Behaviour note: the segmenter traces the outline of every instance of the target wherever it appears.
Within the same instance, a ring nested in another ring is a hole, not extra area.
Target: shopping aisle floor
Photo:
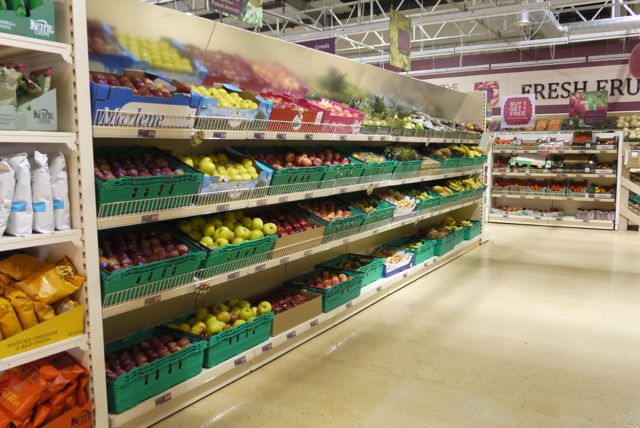
[[[405,288],[291,352],[157,425],[162,428],[234,427],[290,428],[323,427],[546,427],[639,427],[640,419],[640,234],[514,226],[491,225],[490,242]]]

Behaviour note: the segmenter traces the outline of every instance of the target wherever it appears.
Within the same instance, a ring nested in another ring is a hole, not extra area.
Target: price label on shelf
[[[162,296],[160,295],[156,295],[154,296],[153,296],[146,298],[144,302],[144,306],[147,306],[156,304],[160,302],[162,298]]]
[[[309,141],[315,140],[314,139],[314,135],[312,134],[305,134],[304,136],[304,140]]]
[[[344,188],[340,188],[340,192],[341,194],[349,192],[348,191],[348,189],[343,187]]]
[[[217,204],[216,210],[217,212],[228,211],[230,207],[229,204],[219,204],[218,206]]]
[[[161,405],[171,400],[172,398],[172,396],[170,392],[169,392],[155,399],[155,403],[156,407]]]
[[[190,140],[190,146],[192,147],[196,147],[203,143],[205,138],[205,136],[204,131],[197,131],[192,134]]]
[[[213,132],[213,138],[216,139],[226,139],[226,135],[227,136],[226,132]]]
[[[289,257],[283,257],[280,261],[280,265],[285,264],[289,262]]]
[[[284,196],[280,197],[278,201],[279,203],[283,203],[288,202],[289,198],[288,196]]]
[[[313,250],[306,250],[304,253],[304,257],[307,257],[313,254]]]
[[[159,214],[157,213],[153,214],[151,214],[143,215],[141,218],[141,224],[153,223],[158,222],[159,218]]]
[[[256,201],[256,206],[266,206],[267,204],[267,199],[260,199]]]
[[[347,139],[347,135],[340,135],[340,140],[343,141],[347,141],[348,137]]]
[[[264,345],[263,345],[261,349],[262,353],[266,352],[272,349],[273,348],[273,344],[270,342]]]
[[[234,360],[234,366],[237,367],[245,363],[246,363],[247,360],[246,355],[242,355],[242,356]]]
[[[383,287],[382,286],[378,286],[376,289],[377,292],[381,292],[383,291]]]
[[[259,272],[265,270],[266,266],[266,264],[260,264],[255,266],[255,272]]]
[[[254,135],[254,139],[259,140],[264,140],[265,138],[265,133],[261,132],[255,132]]]
[[[310,199],[312,199],[314,195],[313,193],[305,193],[305,197],[304,198],[305,200]]]
[[[236,279],[240,277],[240,271],[236,271],[236,272],[231,273],[227,275],[227,280],[231,280]]]
[[[315,319],[310,322],[310,327],[314,327],[318,325],[319,324],[319,320],[317,319]]]
[[[347,303],[346,306],[347,309],[352,307],[353,306],[353,302],[351,301]]]
[[[279,140],[286,140],[287,138],[287,134],[285,133],[277,133],[276,135],[276,139]]]
[[[372,135],[370,135],[367,137],[368,141],[374,141],[375,137]]]
[[[290,340],[296,337],[297,334],[295,330],[288,332],[286,336],[287,340]]]
[[[143,129],[139,129],[137,133],[137,136],[140,138],[155,138],[156,136],[156,130]]]

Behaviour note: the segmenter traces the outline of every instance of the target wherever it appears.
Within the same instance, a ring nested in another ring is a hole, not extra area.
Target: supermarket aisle
[[[637,403],[640,386],[640,312],[637,307],[640,300],[640,238],[639,234],[491,225],[491,242],[431,274],[268,365],[155,426],[163,428],[256,426],[263,427],[385,427],[402,426],[425,427],[632,427],[640,423],[640,408]]]

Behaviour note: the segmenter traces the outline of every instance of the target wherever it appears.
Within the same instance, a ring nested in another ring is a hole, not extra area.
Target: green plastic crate
[[[411,160],[401,161],[395,160],[396,166],[392,172],[397,175],[400,174],[407,174],[411,172],[417,172],[422,164],[422,160]]]
[[[430,191],[429,190],[428,194],[432,197],[428,199],[417,199],[418,203],[415,209],[417,211],[428,209],[436,207],[440,205],[443,198],[435,193]]]
[[[456,246],[455,241],[457,237],[455,233],[448,234],[448,236],[441,240],[436,240],[434,251],[435,256],[441,256],[452,250]]]
[[[440,168],[443,169],[457,168],[459,165],[460,158],[455,158],[453,157],[448,159],[440,158],[439,157],[430,155],[431,158],[439,162],[440,162]]]
[[[382,278],[384,270],[384,259],[370,256],[347,253],[331,260],[320,263],[315,267],[327,267],[334,268],[342,262],[346,260],[361,261],[369,262],[354,271],[360,273],[363,275],[361,287],[363,287],[381,278]],[[349,269],[340,268],[342,269],[352,271]]]
[[[322,299],[323,312],[328,312],[358,297],[360,293],[363,276],[361,273],[329,268],[319,268],[307,273],[287,281],[284,285],[288,287],[299,288],[305,289],[322,295]],[[338,273],[343,273],[352,278],[329,289],[320,289],[306,285],[304,282],[307,278],[325,270]]]
[[[342,219],[336,220],[329,222],[315,215],[300,205],[296,205],[308,215],[310,219],[325,226],[324,232],[324,236],[359,227],[362,225],[364,218],[364,213],[354,208],[349,207],[352,212],[352,216]],[[347,203],[343,203],[346,207]]]
[[[333,180],[340,180],[338,184],[340,186],[355,184],[359,181],[359,179],[364,173],[365,169],[362,163],[356,159],[349,157],[351,164],[326,166],[326,170],[320,183],[319,188],[327,188],[335,186]]]
[[[460,229],[457,231],[452,233],[452,234],[454,237],[454,246],[455,246],[461,243],[465,240],[465,234],[464,229]]]
[[[376,162],[368,163],[355,159],[362,163],[363,172],[362,176],[366,176],[385,175],[393,173],[393,172],[396,167],[396,161],[387,160],[383,162]],[[351,157],[353,157],[353,152],[366,151],[372,151],[365,148],[352,147],[346,146],[345,147],[341,146],[336,150],[339,150]]]
[[[190,251],[184,255],[153,262],[140,266],[132,266],[112,273],[108,273],[101,269],[100,274],[102,289],[103,301],[111,294],[130,289],[143,285],[180,276],[198,270],[206,255],[205,251],[191,240],[180,233],[169,228],[167,231],[172,234],[176,242],[186,245]],[[169,283],[161,289],[154,290],[158,292],[166,289],[181,286],[193,280],[187,276],[178,280],[165,282]],[[131,297],[119,296],[117,298],[109,297],[111,306]],[[139,230],[142,226],[132,226],[120,229],[116,232],[126,232],[130,230]],[[110,230],[99,233],[100,238],[106,238],[117,231]]]
[[[277,235],[272,235],[253,240],[247,241],[236,244],[230,244],[210,250],[198,243],[193,243],[199,246],[206,252],[206,256],[203,261],[201,268],[210,270],[205,276],[211,276],[229,271],[243,268],[247,266],[259,263],[266,261],[268,254],[272,249],[278,237]]]
[[[433,240],[429,240],[407,237],[402,237],[385,244],[385,246],[401,248],[407,252],[410,252],[414,254],[413,264],[416,265],[427,260],[435,255],[435,249],[437,241]],[[419,241],[423,244],[417,249],[404,246],[415,241]]]
[[[123,156],[134,154],[150,154],[156,157],[166,159],[172,168],[180,168],[184,171],[184,175],[140,177],[126,177],[110,179],[104,179],[96,175],[96,197],[99,215],[114,216],[129,214],[135,212],[145,212],[140,208],[148,206],[148,211],[153,211],[184,207],[193,203],[193,199],[187,196],[198,194],[204,177],[202,173],[181,162],[162,151],[152,147],[128,146],[130,147],[115,147],[98,149],[95,154],[96,158],[117,154]],[[127,202],[149,200],[156,199],[153,203],[141,204],[126,203],[122,204],[115,204],[117,202]],[[102,209],[107,211],[102,213],[99,208],[105,204],[113,204]],[[183,196],[181,199],[176,196]]]
[[[353,205],[349,204],[349,208],[358,210],[358,212],[361,212],[363,217],[362,226],[368,225],[374,223],[380,222],[387,219],[391,219],[396,210],[396,206],[386,201],[372,196],[367,197],[379,201],[379,203],[374,211],[370,213],[366,213],[359,210]],[[361,199],[358,197],[353,197],[352,200],[356,200]],[[345,199],[341,199],[347,203],[349,203],[349,200]]]
[[[173,354],[158,359],[142,367],[136,368],[114,379],[107,379],[108,407],[111,413],[121,413],[135,406],[141,402],[197,375],[202,371],[205,348],[204,342],[193,340],[190,346]],[[109,354],[145,340],[156,334],[168,334],[164,329],[156,328],[137,333],[106,345],[105,352]],[[172,331],[171,335],[177,337],[181,336]]]
[[[271,330],[272,323],[275,313],[271,312],[259,316],[237,327],[223,331],[210,337],[197,336],[192,334],[176,330],[169,330],[177,336],[198,340],[204,347],[204,357],[202,363],[203,367],[207,368],[211,368],[243,352],[264,342],[269,339]],[[191,314],[172,321],[172,323],[180,323],[185,322],[192,316]]]
[[[482,223],[479,221],[472,221],[472,225],[464,229],[464,238],[465,240],[469,240],[475,237],[480,235],[482,228]]]

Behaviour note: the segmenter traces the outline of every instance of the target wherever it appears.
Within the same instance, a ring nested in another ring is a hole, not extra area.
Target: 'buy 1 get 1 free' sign
[[[534,126],[535,99],[535,95],[531,94],[520,94],[518,95],[513,95],[501,96],[501,128],[529,128]]]

